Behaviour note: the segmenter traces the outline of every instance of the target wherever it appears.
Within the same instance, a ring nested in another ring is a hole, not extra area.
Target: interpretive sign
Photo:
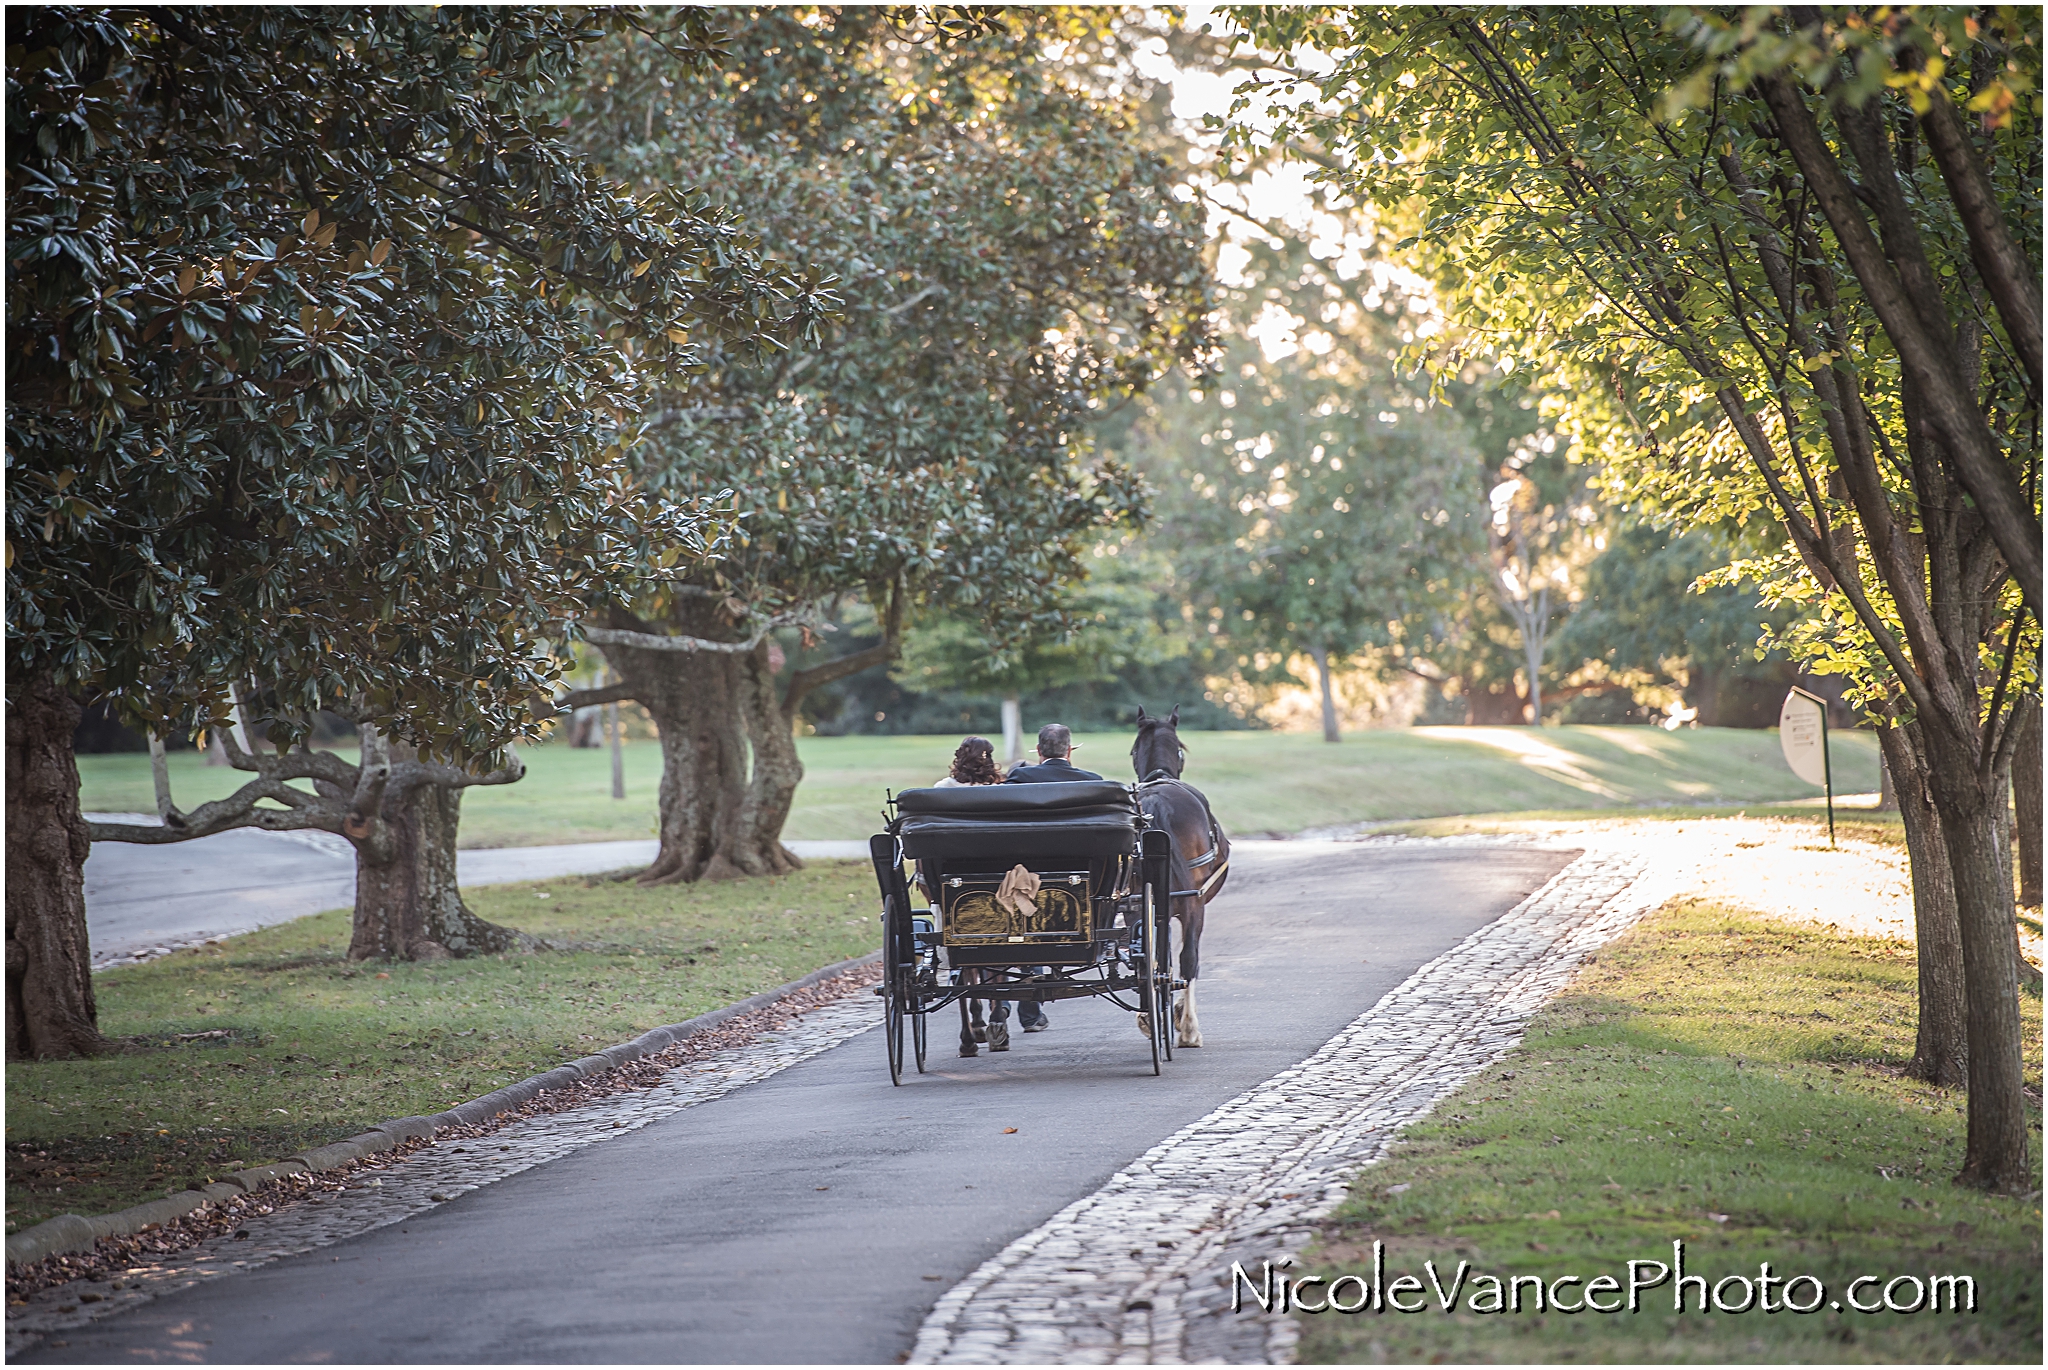
[[[1781,708],[1780,725],[1781,748],[1791,770],[1801,779],[1826,789],[1831,846],[1834,840],[1831,771],[1828,755],[1825,700],[1795,686],[1787,695]]]

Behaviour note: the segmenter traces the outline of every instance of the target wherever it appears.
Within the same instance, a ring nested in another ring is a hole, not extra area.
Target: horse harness
[[[1219,884],[1230,866],[1226,858],[1194,889],[1169,891],[1169,898],[1199,897],[1206,903],[1212,890]],[[1209,819],[1210,845],[1207,853],[1186,862],[1192,874],[1197,872],[1203,867],[1216,860],[1221,849],[1221,842],[1213,812],[1208,812],[1205,801],[1205,810]],[[1149,784],[1162,780],[1180,780],[1161,769],[1149,774],[1142,783]]]

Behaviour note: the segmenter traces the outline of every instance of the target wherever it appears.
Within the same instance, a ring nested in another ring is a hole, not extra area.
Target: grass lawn
[[[1533,1024],[1523,1046],[1411,1128],[1386,1161],[1363,1171],[1301,1266],[1327,1277],[1368,1270],[1373,1241],[1384,1242],[1387,1282],[1433,1261],[1447,1286],[1461,1260],[1496,1278],[1613,1275],[1625,1284],[1628,1260],[1671,1262],[1673,1240],[1686,1242],[1686,1271],[1715,1282],[1729,1275],[1817,1276],[1838,1301],[1858,1276],[1969,1275],[1977,1281],[1976,1313],[1698,1312],[1696,1286],[1677,1315],[1670,1283],[1644,1292],[1639,1313],[1540,1312],[1526,1283],[1521,1313],[1471,1313],[1474,1283],[1447,1316],[1425,1282],[1425,1312],[1302,1316],[1301,1362],[2041,1362],[2042,1222],[2038,1184],[2029,1199],[1996,1198],[1954,1186],[1965,1132],[1962,1097],[1900,1078],[1915,1032],[1914,957],[1905,944],[1791,928],[1715,907],[1684,903],[1662,910],[1603,953]],[[2039,1099],[2040,1000],[2025,998],[2029,1086]],[[1881,1299],[1882,1286],[1862,1285],[1856,1296],[1866,1305]]]
[[[1579,726],[1535,729],[1436,727],[1354,733],[1334,747],[1315,734],[1262,732],[1187,733],[1188,779],[1205,790],[1225,823],[1240,834],[1289,833],[1325,825],[1474,813],[1680,805],[1701,808],[1808,799],[1816,794],[1785,767],[1775,731]],[[624,746],[627,800],[611,800],[609,753],[550,744],[522,751],[530,772],[520,784],[471,789],[463,799],[462,846],[500,847],[649,837],[654,834],[660,753],[655,741],[635,741]],[[798,745],[807,772],[785,833],[791,839],[860,839],[876,830],[885,790],[927,785],[944,773],[957,737],[805,737]],[[152,812],[155,806],[146,755],[88,755],[79,758],[86,810]],[[1837,793],[1873,792],[1878,786],[1877,744],[1868,733],[1830,734]],[[197,752],[172,757],[173,793],[183,808],[230,794],[243,777],[226,767],[207,767]],[[1083,734],[1076,762],[1113,778],[1131,780],[1128,734]]]
[[[872,872],[863,862],[817,862],[791,877],[654,889],[581,878],[473,889],[465,895],[479,914],[573,947],[569,951],[423,963],[348,963],[349,913],[323,914],[94,977],[103,1032],[130,1040],[130,1050],[89,1061],[11,1062],[6,1072],[6,1226],[9,1233],[64,1212],[105,1213],[358,1132],[394,1117],[433,1113],[663,1024],[681,1021],[879,946]],[[228,1036],[180,1043],[177,1035],[214,1032]]]

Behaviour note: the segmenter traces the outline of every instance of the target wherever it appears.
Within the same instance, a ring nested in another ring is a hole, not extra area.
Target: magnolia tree
[[[1962,1181],[2016,1193],[2031,1187],[2016,980],[2012,883],[2003,849],[2006,776],[2036,689],[2041,528],[2036,498],[2040,442],[2039,201],[2039,14],[1932,9],[1707,12],[1703,10],[1245,10],[1237,16],[1275,54],[1315,47],[1327,56],[1313,74],[1277,62],[1242,98],[1271,103],[1278,138],[1315,143],[1331,178],[1415,229],[1407,250],[1495,349],[1551,365],[1617,490],[1680,525],[1768,515],[1783,529],[1784,554],[1730,570],[1809,610],[1791,645],[1805,663],[1849,677],[1853,698],[1876,718],[1901,792],[1915,874],[1923,1010],[1916,1072],[1945,1082],[1967,1077],[1970,1111]]]
[[[84,1053],[98,1048],[80,874],[89,840],[178,841],[237,826],[334,830],[357,846],[360,889],[352,954],[414,956],[502,947],[514,935],[469,916],[453,886],[452,832],[461,787],[518,778],[503,748],[532,727],[558,671],[534,635],[662,562],[692,565],[720,520],[680,499],[645,500],[622,456],[648,382],[810,334],[827,300],[814,283],[767,269],[728,210],[681,186],[644,196],[605,178],[528,113],[535,99],[570,74],[601,23],[640,23],[624,11],[47,9],[10,14],[8,64],[8,716],[7,1049],[10,1056]],[[159,774],[160,826],[84,823],[71,747],[76,693],[98,693],[150,733],[225,728],[230,759],[254,777],[234,797],[182,813]],[[322,708],[366,725],[360,765],[306,749],[312,718]],[[269,755],[231,726],[242,693],[260,687],[270,702]],[[695,22],[663,36],[675,52],[704,54],[710,34]]]
[[[703,178],[740,203],[771,250],[835,272],[847,303],[820,346],[763,369],[712,343],[698,374],[663,386],[630,460],[650,490],[731,489],[741,529],[724,559],[673,581],[650,580],[628,605],[592,616],[582,634],[603,648],[621,678],[611,697],[637,699],[656,719],[663,751],[658,858],[640,878],[652,882],[786,871],[799,863],[779,839],[802,770],[792,736],[798,708],[809,690],[889,659],[914,613],[956,611],[987,626],[1000,662],[1061,624],[1059,592],[1093,540],[1140,507],[1136,475],[1093,452],[1086,430],[1097,413],[1203,346],[1199,213],[1174,197],[1175,167],[1148,147],[1118,101],[1084,90],[1046,50],[1108,41],[1087,16],[1016,11],[981,18],[946,42],[900,31],[890,11],[754,11],[734,25],[730,70],[704,74],[636,34],[617,38],[564,118],[583,146],[650,194],[682,178]],[[862,595],[881,629],[877,645],[787,670],[777,632],[819,640],[824,605]]]

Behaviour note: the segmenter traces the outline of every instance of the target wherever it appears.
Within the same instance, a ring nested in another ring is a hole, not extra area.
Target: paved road
[[[110,842],[94,844],[84,871],[89,935],[96,965],[127,958],[154,948],[240,933],[334,908],[353,906],[355,894],[354,856],[345,839],[324,832],[278,833],[242,828],[183,843],[153,845]],[[458,880],[465,885],[486,885],[643,866],[652,862],[657,845],[652,839],[524,848],[464,850],[458,853]],[[865,842],[794,842],[798,855],[866,857]],[[91,815],[154,823],[153,815]]]
[[[67,1348],[42,1347],[20,1360],[293,1362],[892,1362],[905,1353],[936,1298],[984,1260],[1184,1125],[1308,1054],[1422,964],[1516,904],[1567,860],[1557,852],[1304,843],[1243,844],[1226,897],[1211,909],[1200,1002],[1209,1046],[1180,1053],[1159,1079],[1128,1016],[1100,1004],[1056,1005],[1053,1031],[1019,1038],[1011,1053],[968,1060],[935,1053],[933,1074],[890,1088],[878,1035],[868,1032],[774,1077],[482,1189],[392,1228],[192,1289],[68,1335]]]

